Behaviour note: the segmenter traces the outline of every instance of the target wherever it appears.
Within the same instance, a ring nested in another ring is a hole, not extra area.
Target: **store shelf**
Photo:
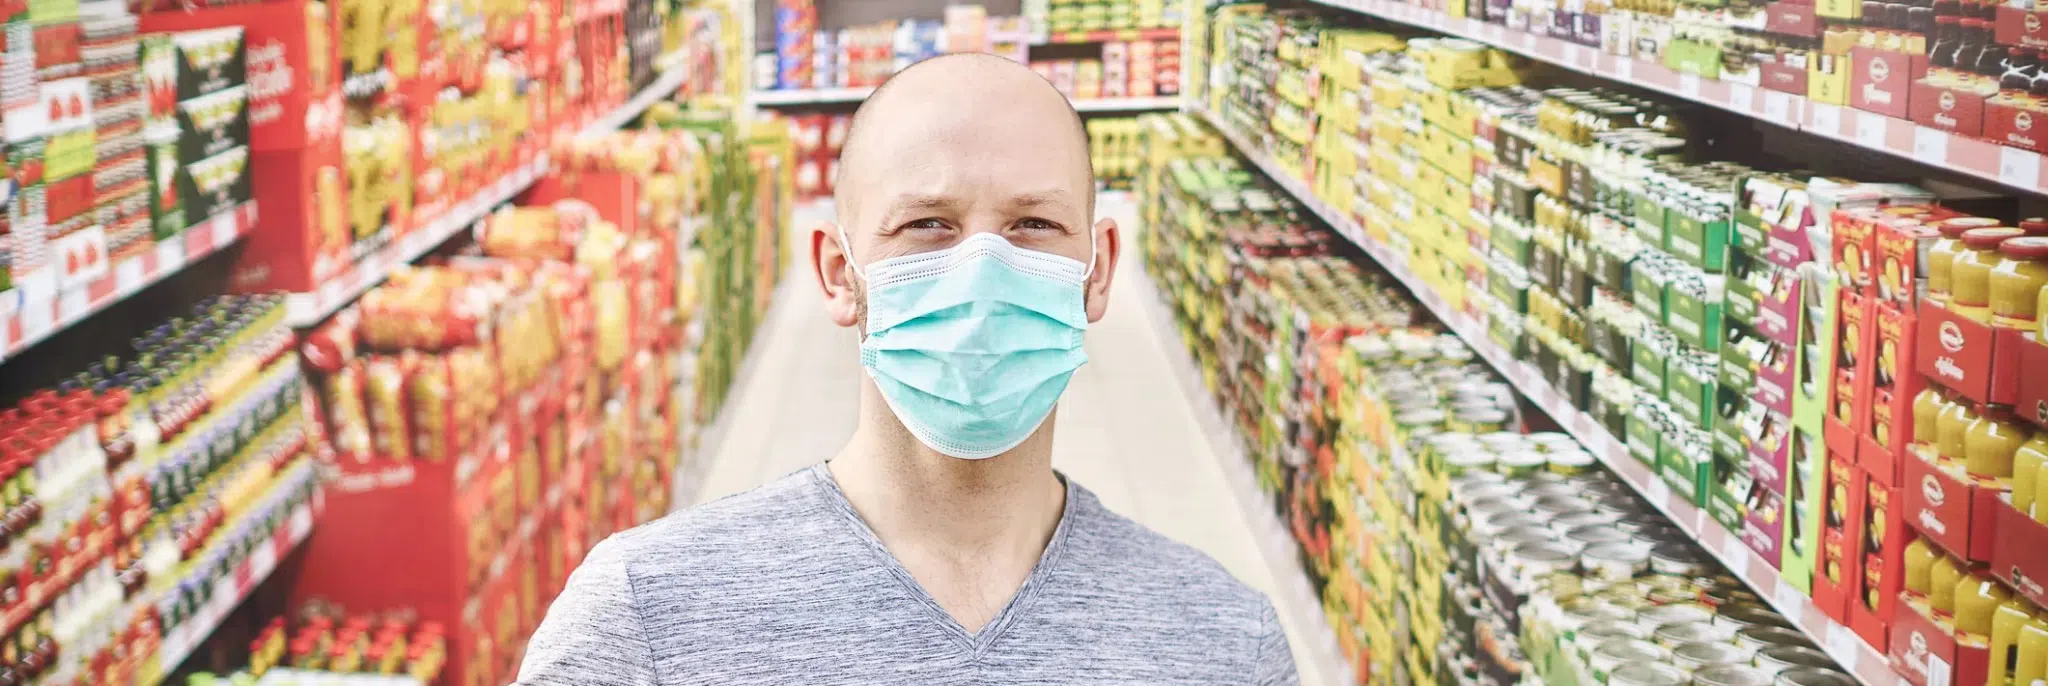
[[[269,544],[258,547],[237,565],[233,574],[217,580],[214,591],[204,605],[182,623],[165,634],[155,667],[138,676],[138,683],[150,685],[159,684],[212,634],[233,610],[241,604],[275,570],[278,563],[306,540],[324,505],[324,496],[316,492],[313,500],[299,506],[273,535]],[[277,479],[280,484],[290,478],[289,473],[280,473]],[[297,469],[311,469],[310,461],[302,461]],[[233,526],[226,526],[221,530],[231,530]]]
[[[1549,415],[1643,497],[1779,611],[1794,622],[1846,670],[1865,684],[1899,684],[1882,651],[1865,643],[1848,628],[1833,621],[1812,604],[1809,595],[1780,578],[1775,567],[1701,509],[1672,492],[1668,484],[1628,454],[1623,443],[1606,431],[1593,417],[1577,409],[1534,368],[1509,354],[1488,337],[1482,325],[1443,301],[1421,278],[1409,271],[1402,256],[1366,236],[1358,222],[1317,199],[1302,182],[1289,175],[1248,140],[1205,111],[1196,110],[1222,132],[1245,157],[1348,240],[1356,244],[1413,292],[1426,308],[1503,375],[1537,407]]]
[[[1139,112],[1176,109],[1180,107],[1180,97],[1176,95],[1163,96],[1089,99],[1071,101],[1077,111],[1086,113],[1105,112]]]
[[[798,107],[818,105],[858,103],[864,100],[874,88],[854,88],[762,90],[750,93],[748,99],[755,107]],[[1136,112],[1175,109],[1179,107],[1180,99],[1175,95],[1163,96],[1069,99],[1077,111],[1088,113],[1113,112]]]
[[[1158,28],[1057,32],[1050,33],[1043,39],[1032,44],[1039,45],[1082,44],[1116,41],[1173,40],[1180,38],[1181,30],[1177,27]]]
[[[1478,20],[1451,16],[1428,8],[1385,0],[1312,0],[1320,4],[1480,42],[1581,73],[1628,84],[1869,149],[1903,157],[1935,167],[2038,194],[2048,194],[2048,159],[2037,153],[1918,125],[1910,121],[1845,107],[1813,102],[1804,96],[1675,72],[1659,64],[1610,54],[1599,49]]]
[[[47,269],[41,278],[31,277],[0,297],[0,362],[165,278],[188,265],[229,246],[251,232],[257,221],[257,204],[249,202],[197,224],[171,239],[159,242],[154,249],[128,257],[94,280],[66,289],[58,289]]]
[[[550,160],[543,152],[534,161],[515,170],[451,209],[441,218],[394,240],[382,248],[363,257],[341,274],[325,282],[314,292],[287,294],[287,322],[295,328],[305,328],[317,325],[382,281],[398,266],[408,264],[441,245],[460,232],[469,229],[499,205],[509,201],[548,173]],[[687,77],[686,70],[674,69],[667,72],[611,113],[597,119],[582,129],[578,135],[589,136],[621,128],[652,106],[680,88]]]
[[[1355,670],[1344,657],[1315,590],[1301,565],[1298,545],[1282,519],[1275,512],[1268,497],[1259,489],[1249,457],[1244,453],[1243,444],[1202,381],[1194,359],[1179,345],[1181,338],[1175,329],[1168,303],[1149,279],[1139,278],[1139,308],[1144,310],[1161,345],[1172,350],[1167,354],[1181,393],[1199,407],[1193,413],[1221,467],[1235,503],[1248,524],[1262,560],[1277,583],[1270,596],[1284,623],[1312,629],[1296,649],[1298,659],[1304,656],[1312,663],[1302,670],[1303,683],[1351,684]]]

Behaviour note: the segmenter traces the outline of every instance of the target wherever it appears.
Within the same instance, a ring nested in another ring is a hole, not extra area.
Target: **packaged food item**
[[[2000,244],[1999,250],[2002,258],[1991,272],[1989,300],[1993,326],[2031,332],[2040,327],[2037,318],[2040,309],[2039,294],[2048,284],[2048,237],[2024,236],[2010,239]]]

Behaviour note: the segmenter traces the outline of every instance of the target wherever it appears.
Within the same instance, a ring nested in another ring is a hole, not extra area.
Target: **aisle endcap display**
[[[256,202],[251,201],[192,226],[177,237],[158,242],[154,248],[132,256],[106,268],[104,273],[86,282],[59,288],[45,275],[15,284],[14,292],[0,297],[0,362],[159,281],[178,273],[186,266],[232,245],[254,230],[258,218]]]
[[[1486,44],[1583,73],[1644,88],[1865,148],[1913,159],[1923,163],[2035,193],[2048,193],[2048,157],[2030,150],[1999,145],[1986,140],[1918,124],[1909,119],[1815,101],[1803,95],[1678,72],[1655,63],[1607,53],[1598,48],[1463,17],[1456,17],[1424,7],[1387,0],[1314,0],[1321,4],[1432,30]]]
[[[1776,568],[1706,512],[1672,490],[1666,481],[1629,455],[1623,444],[1589,415],[1577,409],[1525,362],[1512,358],[1463,312],[1447,304],[1388,247],[1368,237],[1359,223],[1323,202],[1293,175],[1276,164],[1257,147],[1206,110],[1199,110],[1245,157],[1349,241],[1357,245],[1415,294],[1424,306],[1504,376],[1538,408],[1557,419],[1565,429],[1630,486],[1767,601],[1792,620],[1846,670],[1867,684],[1891,683],[1897,678],[1883,653],[1846,626],[1829,619],[1812,602],[1806,592],[1781,579]]]

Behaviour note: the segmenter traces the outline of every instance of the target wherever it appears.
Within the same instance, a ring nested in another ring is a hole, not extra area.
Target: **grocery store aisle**
[[[1059,409],[1055,466],[1096,493],[1108,507],[1215,557],[1239,579],[1275,598],[1306,684],[1335,684],[1343,676],[1333,639],[1291,554],[1292,546],[1251,485],[1249,469],[1228,445],[1216,445],[1214,412],[1191,404],[1196,398],[1177,376],[1188,364],[1176,341],[1162,337],[1155,294],[1134,252],[1136,211],[1125,196],[1105,194],[1098,210],[1125,226],[1125,255],[1119,267],[1109,312],[1086,336],[1090,362],[1078,371]],[[704,475],[702,484],[684,484],[682,502],[704,502],[748,489],[832,456],[852,432],[859,374],[854,332],[831,325],[803,263],[790,270],[764,336],[757,341],[730,405],[702,448],[711,461],[679,473]],[[802,207],[796,225],[802,231],[830,216],[828,205]]]

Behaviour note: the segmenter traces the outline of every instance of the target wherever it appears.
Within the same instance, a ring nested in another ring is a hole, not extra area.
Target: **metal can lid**
[[[1657,626],[1652,636],[1653,640],[1666,645],[1674,647],[1687,644],[1703,642],[1725,642],[1728,634],[1722,630],[1705,621],[1691,621],[1689,622],[1667,622]]]
[[[1609,686],[1683,686],[1688,682],[1685,673],[1677,668],[1650,661],[1637,661],[1618,666],[1609,676],[1608,681]]]
[[[1736,643],[1757,650],[1778,646],[1793,646],[1809,648],[1817,648],[1816,644],[1804,634],[1795,630],[1776,626],[1761,625],[1748,627],[1736,632]]]
[[[1702,666],[1724,664],[1746,664],[1751,657],[1750,653],[1732,644],[1716,641],[1701,641],[1679,645],[1672,649],[1674,660],[1681,665],[1696,669]]]
[[[1857,682],[1840,671],[1824,668],[1801,667],[1788,669],[1779,673],[1774,682],[1777,686],[1854,686]]]
[[[1797,667],[1815,667],[1829,669],[1834,669],[1835,663],[1830,657],[1816,649],[1798,646],[1784,646],[1780,645],[1762,649],[1756,654],[1756,665],[1769,671],[1777,671]]]
[[[1770,686],[1771,677],[1753,667],[1741,665],[1717,665],[1696,670],[1693,675],[1692,686]]]
[[[1663,661],[1670,655],[1661,647],[1648,641],[1637,638],[1616,638],[1598,644],[1593,651],[1594,655],[1624,663],[1639,661]]]

